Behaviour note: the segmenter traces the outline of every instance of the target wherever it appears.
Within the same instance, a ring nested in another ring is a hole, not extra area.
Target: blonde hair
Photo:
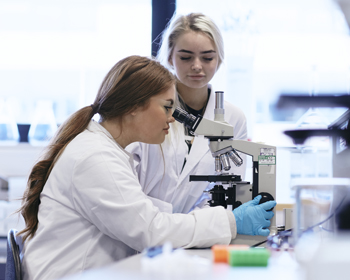
[[[178,38],[183,34],[191,30],[197,32],[201,32],[207,35],[214,43],[217,49],[218,55],[218,68],[219,68],[224,59],[224,46],[223,39],[221,33],[219,29],[212,19],[205,15],[200,13],[193,13],[186,15],[179,15],[181,16],[174,15],[170,21],[166,29],[162,32],[161,44],[157,55],[157,59],[165,66],[169,69],[173,69],[172,68],[169,62],[171,58],[174,47]]]

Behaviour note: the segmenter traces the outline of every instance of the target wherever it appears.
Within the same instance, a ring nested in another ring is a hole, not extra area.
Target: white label
[[[276,165],[276,157],[275,148],[261,148],[260,150],[260,154],[258,157],[258,161],[259,165]]]

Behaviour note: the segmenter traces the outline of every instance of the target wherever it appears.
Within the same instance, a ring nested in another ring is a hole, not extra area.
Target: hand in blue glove
[[[259,202],[262,196],[258,195],[252,200],[243,204],[237,208],[232,211],[234,215],[236,220],[237,232],[238,234],[251,235],[259,235],[268,236],[270,232],[268,228],[270,225],[270,220],[275,214],[271,211],[266,211],[272,209],[276,205],[276,201],[268,201],[259,205]]]

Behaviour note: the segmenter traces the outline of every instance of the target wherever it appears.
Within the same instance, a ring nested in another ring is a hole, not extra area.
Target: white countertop
[[[272,253],[267,267],[233,267],[228,264],[222,263],[214,263],[212,260],[212,253],[211,249],[193,249],[189,250],[185,250],[186,258],[185,262],[172,260],[157,266],[149,265],[145,265],[144,255],[140,254],[130,257],[104,268],[87,271],[81,275],[64,278],[66,280],[92,280],[101,279],[105,280],[114,279],[123,279],[134,280],[138,279],[161,280],[196,280],[227,280],[238,279],[245,280],[249,279],[260,280],[280,279],[287,280],[300,280],[305,279],[303,272],[299,266],[295,261],[292,254],[286,251]]]

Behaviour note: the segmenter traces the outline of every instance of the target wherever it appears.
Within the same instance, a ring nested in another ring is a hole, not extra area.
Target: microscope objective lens
[[[221,161],[219,156],[216,156],[215,159],[215,170],[216,172],[221,173],[222,171],[222,166]]]
[[[231,166],[230,165],[229,158],[227,154],[221,154],[220,157],[221,162],[224,170],[226,171],[230,170]]]
[[[240,166],[242,165],[243,161],[243,160],[235,150],[233,150],[228,153],[229,155],[229,156],[235,165],[239,167]]]

